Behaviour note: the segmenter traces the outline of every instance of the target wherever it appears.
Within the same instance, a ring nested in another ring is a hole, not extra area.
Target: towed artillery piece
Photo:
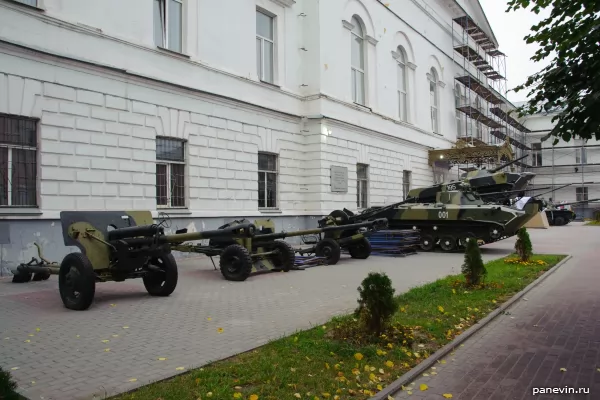
[[[210,239],[208,245],[181,243],[172,246],[171,250],[203,254],[211,257],[220,256],[220,269],[224,278],[231,281],[245,281],[253,272],[280,271],[289,272],[295,265],[295,252],[302,254],[312,253],[325,258],[328,264],[336,264],[339,260],[342,247],[350,248],[362,256],[357,258],[367,258],[370,253],[363,250],[364,242],[368,243],[364,233],[356,231],[360,228],[375,230],[387,226],[387,220],[368,221],[352,225],[338,226],[333,223],[322,223],[318,229],[301,230],[289,232],[285,231],[275,232],[275,224],[269,219],[264,220],[255,220],[253,224],[258,229],[252,237],[240,237],[226,236],[214,237]],[[317,244],[309,249],[295,249],[289,244],[281,239],[298,236],[317,235],[326,235]],[[249,221],[244,219],[233,221],[218,228],[230,230],[240,226],[250,225]],[[175,232],[181,234],[188,231],[184,228]]]
[[[525,188],[531,179],[535,177],[535,173],[525,172],[518,173],[512,172],[502,172],[503,169],[519,161],[528,156],[526,155],[519,158],[501,165],[493,169],[479,169],[462,174],[460,180],[443,183],[421,188],[415,188],[409,191],[405,200],[412,200],[415,202],[428,203],[432,203],[436,202],[436,196],[446,185],[456,185],[464,183],[468,184],[472,190],[478,193],[481,198],[487,202],[508,205],[510,199],[523,196]]]
[[[458,248],[465,248],[467,240],[474,239],[489,243],[495,242],[515,235],[518,229],[527,223],[538,211],[540,207],[540,201],[534,198],[523,198],[514,206],[507,206],[485,203],[477,193],[473,191],[467,183],[445,184],[436,194],[435,202],[430,203],[416,202],[415,198],[382,207],[372,207],[358,214],[354,214],[349,210],[335,211],[330,215],[338,215],[345,214],[344,220],[351,223],[384,217],[388,220],[389,228],[393,230],[405,230],[410,229],[420,231],[420,248],[425,251],[433,251],[438,243],[442,251],[453,251]]]
[[[141,278],[148,293],[153,296],[168,296],[175,290],[178,280],[178,268],[170,248],[171,244],[217,237],[252,237],[255,233],[255,226],[251,224],[241,224],[231,228],[201,232],[164,235],[164,221],[155,224],[150,211],[62,211],[60,215],[63,237],[65,246],[76,246],[80,251],[66,255],[60,264],[50,263],[43,259],[38,263],[21,264],[14,272],[17,279],[12,282],[24,282],[29,274],[58,275],[60,296],[66,308],[74,310],[84,310],[89,308],[94,299],[96,282],[121,281],[128,279]],[[229,254],[233,251],[225,249]]]

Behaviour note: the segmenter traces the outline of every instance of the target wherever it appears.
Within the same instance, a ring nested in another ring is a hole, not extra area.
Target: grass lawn
[[[600,226],[600,221],[592,220],[587,222],[583,225],[594,226]]]
[[[337,318],[324,325],[274,341],[255,350],[227,359],[170,379],[143,387],[134,392],[113,397],[112,400],[139,399],[157,400],[212,399],[292,400],[297,399],[367,399],[416,365],[529,284],[564,257],[559,255],[535,255],[528,265],[515,263],[514,255],[487,263],[486,289],[467,290],[464,286],[464,278],[460,275],[450,276],[426,285],[414,288],[399,296],[400,308],[393,320],[409,328],[405,340],[366,346],[353,345],[351,341],[337,341],[330,338],[332,327],[354,317],[346,316]]]

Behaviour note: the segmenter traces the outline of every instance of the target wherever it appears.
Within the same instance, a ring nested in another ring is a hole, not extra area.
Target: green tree
[[[472,286],[478,285],[482,283],[487,272],[481,256],[481,253],[476,239],[472,238],[467,241],[465,252],[464,261],[461,270],[462,273],[465,278],[467,285]]]
[[[525,227],[521,227],[517,232],[517,239],[515,245],[515,250],[521,261],[528,261],[532,255],[533,251],[531,242],[530,237]]]
[[[358,288],[359,296],[358,302],[359,306],[354,312],[359,316],[361,324],[370,333],[379,336],[388,326],[391,317],[397,310],[398,304],[394,296],[395,290],[389,277],[384,273],[378,273],[370,272]]]
[[[12,378],[8,371],[3,371],[0,366],[0,399],[5,400],[17,400],[22,397],[16,392],[17,386],[16,382]]]
[[[550,16],[531,27],[531,33],[523,38],[528,43],[537,43],[540,47],[530,59],[536,62],[550,58],[549,65],[527,79],[525,83],[514,88],[515,92],[529,88],[528,102],[517,110],[521,116],[552,110],[560,110],[552,121],[558,121],[547,137],[555,136],[554,145],[561,139],[567,142],[572,138],[590,139],[594,137],[600,141],[600,53],[598,45],[600,41],[600,0],[509,0],[507,11],[531,8],[532,12],[539,14],[541,9],[551,8]]]

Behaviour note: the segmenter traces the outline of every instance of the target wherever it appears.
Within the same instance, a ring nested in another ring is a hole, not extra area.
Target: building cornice
[[[273,2],[281,6],[286,7],[291,7],[295,5],[297,1],[293,0],[270,0]]]

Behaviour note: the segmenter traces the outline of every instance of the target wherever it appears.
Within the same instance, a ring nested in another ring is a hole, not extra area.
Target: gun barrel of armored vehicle
[[[586,200],[576,201],[564,203],[552,204],[554,207],[558,207],[562,206],[578,204],[583,203],[593,202],[600,201],[600,198],[595,198],[597,199],[592,199]]]
[[[527,155],[525,155],[518,158],[504,164],[500,165],[500,166],[490,170],[487,171],[492,174],[497,172],[503,169],[504,168],[509,166],[529,156]]]
[[[167,235],[163,234],[164,229],[157,225],[149,225],[123,228],[115,230],[109,232],[109,241],[122,240],[131,246],[141,246],[153,244],[182,243],[187,241],[191,241],[221,237],[254,237],[256,230],[256,226],[251,223],[246,223],[233,226],[227,228],[200,232],[182,233]]]
[[[546,194],[549,193],[556,191],[569,186],[573,184],[574,183],[571,183],[564,185],[557,188],[554,188],[548,191],[537,195],[537,196],[541,196]],[[537,188],[536,190],[538,190]]]
[[[482,197],[500,194],[506,194],[515,193],[534,190],[541,190],[549,188],[550,187],[543,187],[539,188],[534,188],[530,189],[526,188],[516,190],[504,191],[494,192],[482,193],[478,193],[479,196]],[[538,196],[540,195],[536,195],[536,197]]]
[[[380,228],[387,226],[388,222],[386,218],[380,218],[380,219],[345,225],[334,225],[321,228],[289,232],[283,231],[274,233],[262,234],[257,235],[252,239],[256,242],[267,241],[278,239],[281,239],[292,236],[300,236],[337,231],[342,231],[374,226]]]

